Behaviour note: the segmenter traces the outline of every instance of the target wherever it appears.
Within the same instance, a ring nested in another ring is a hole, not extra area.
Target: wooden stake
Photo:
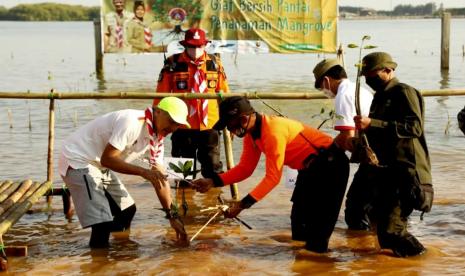
[[[233,155],[232,144],[230,134],[230,132],[225,128],[223,131],[223,138],[225,150],[227,170],[228,168],[228,170],[234,167],[234,159]],[[230,189],[232,198],[234,199],[238,199],[239,195],[238,188],[236,183],[235,183],[231,185],[230,184]]]
[[[449,64],[450,32],[450,26],[451,14],[447,12],[444,12],[442,16],[441,25],[441,31],[442,29],[441,36],[441,69],[444,70],[448,70],[449,68]]]
[[[200,233],[212,220],[222,212],[223,211],[219,210],[202,226],[191,238],[190,241],[191,243],[199,233],[200,235]]]
[[[337,51],[337,58],[341,63],[343,68],[345,68],[345,62],[344,51],[342,43],[339,46],[338,50]]]
[[[47,164],[47,181],[53,184],[53,161],[54,139],[54,135],[55,137],[54,130],[55,124],[54,103],[53,94],[54,92],[52,88],[51,95],[52,93],[52,98],[50,99],[49,112],[49,122],[48,143]],[[47,197],[47,202],[48,206],[51,206],[52,199],[51,195]]]
[[[13,129],[13,122],[12,113],[10,108],[7,109],[9,123],[10,125],[10,129]]]
[[[94,19],[94,29],[95,49],[95,55],[96,61],[95,59],[96,69],[96,73],[97,79],[101,80],[104,76],[103,61],[104,53],[103,55],[102,39],[101,32],[102,34],[101,28],[102,28],[100,19]]]

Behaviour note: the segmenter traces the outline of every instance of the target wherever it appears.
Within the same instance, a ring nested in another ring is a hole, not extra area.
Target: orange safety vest
[[[284,164],[296,170],[303,169],[305,159],[312,154],[317,154],[318,149],[327,148],[332,144],[333,140],[330,136],[314,128],[307,126],[300,122],[286,118],[274,116],[260,115],[256,115],[261,117],[260,137],[254,140],[251,134],[247,134],[244,138],[243,145],[243,151],[239,162],[235,167],[219,176],[225,185],[239,182],[252,175],[259,161],[262,151],[266,157],[266,173],[264,177],[250,194],[257,202],[271,191],[279,183],[282,176]]]
[[[195,80],[193,77],[197,69],[195,65],[190,62],[191,58],[184,51],[183,53],[174,55],[167,58],[164,66],[160,73],[156,90],[156,92],[175,93],[190,93]],[[203,57],[204,61],[200,68],[205,72],[208,90],[207,93],[229,92],[229,89],[223,67],[219,58],[213,55],[205,53]],[[201,104],[199,99],[197,102],[197,113],[188,116],[188,121],[192,129],[196,129],[203,130],[212,128],[219,118],[218,102],[215,100],[208,100],[208,122],[207,126],[201,123]],[[159,100],[155,99],[153,103],[154,105],[158,104]]]

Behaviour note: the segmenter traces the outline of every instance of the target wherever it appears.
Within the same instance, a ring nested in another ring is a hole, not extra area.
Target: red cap
[[[200,47],[205,45],[210,42],[210,41],[206,39],[205,31],[199,28],[192,28],[185,32],[185,40],[178,42],[182,45],[186,47]]]

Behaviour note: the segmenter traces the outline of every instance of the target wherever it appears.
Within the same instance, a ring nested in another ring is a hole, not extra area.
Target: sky
[[[438,7],[442,2],[445,8],[450,8],[465,7],[465,0],[442,0],[438,1],[434,0],[339,0],[339,6],[358,6],[377,9],[378,10],[390,10],[396,6],[401,4],[422,5],[432,2],[436,3]],[[0,0],[0,6],[4,6],[10,8],[19,4],[28,3],[33,3],[52,2],[70,4],[78,4],[86,6],[95,6],[100,5],[100,0]]]

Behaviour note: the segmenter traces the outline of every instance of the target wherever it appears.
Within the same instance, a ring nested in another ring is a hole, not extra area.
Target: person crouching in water
[[[59,164],[59,172],[71,193],[78,218],[83,228],[92,227],[89,246],[93,248],[108,247],[110,232],[128,230],[136,211],[136,206],[133,199],[122,182],[114,172],[140,176],[151,182],[162,206],[179,238],[187,238],[182,222],[172,210],[170,188],[164,173],[163,162],[163,138],[177,129],[181,125],[189,126],[186,120],[188,112],[186,104],[180,99],[173,97],[166,97],[161,100],[157,106],[142,110],[135,110],[129,109],[112,112],[99,117],[81,127],[63,142]],[[146,152],[150,150],[150,158],[151,170],[128,163]]]
[[[320,253],[327,252],[329,239],[334,229],[338,216],[348,180],[349,166],[348,159],[342,150],[337,147],[330,136],[318,130],[291,119],[257,113],[245,97],[234,96],[226,99],[220,103],[219,110],[220,117],[214,128],[220,130],[226,128],[238,137],[244,138],[242,155],[238,164],[227,172],[215,175],[211,178],[199,179],[194,182],[194,187],[200,192],[205,192],[214,187],[220,187],[244,180],[252,174],[258,163],[262,152],[266,157],[266,175],[251,192],[240,201],[233,203],[225,215],[232,218],[237,216],[242,210],[249,208],[264,197],[280,182],[284,165],[299,170],[295,188],[291,200],[293,204],[291,214],[292,240],[306,241],[306,249]]]

